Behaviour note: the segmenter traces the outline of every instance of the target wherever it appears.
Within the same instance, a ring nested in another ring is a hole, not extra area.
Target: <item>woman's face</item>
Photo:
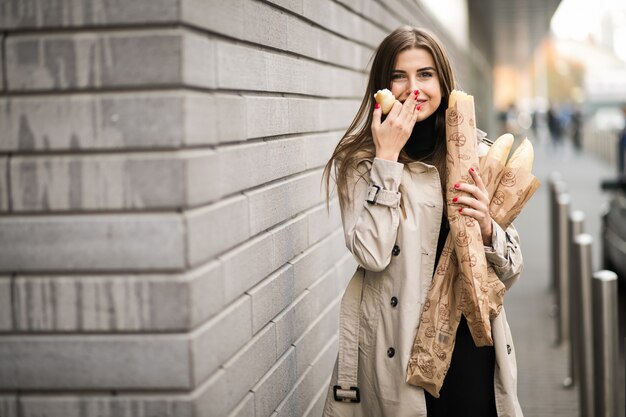
[[[415,90],[419,90],[418,100],[418,106],[421,106],[418,116],[418,122],[426,119],[436,111],[441,102],[441,91],[439,79],[436,71],[434,61],[430,53],[426,49],[418,48],[411,48],[403,51],[399,53],[392,71],[390,89],[393,94],[399,101],[404,102],[408,95]]]

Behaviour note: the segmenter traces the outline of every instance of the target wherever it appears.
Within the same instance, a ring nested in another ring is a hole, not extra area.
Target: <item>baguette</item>
[[[490,148],[486,156],[488,158],[493,158],[498,161],[504,166],[505,166],[512,146],[514,141],[514,138],[512,134],[506,133],[499,137],[493,144]]]
[[[508,168],[512,170],[521,170],[529,172],[531,171],[534,159],[534,151],[531,143],[526,137],[518,147],[511,157],[506,166]]]
[[[449,103],[448,108],[452,108],[456,106],[458,100],[459,101],[472,100],[473,103],[473,96],[466,94],[466,93],[459,90],[453,90],[450,95],[449,98]]]

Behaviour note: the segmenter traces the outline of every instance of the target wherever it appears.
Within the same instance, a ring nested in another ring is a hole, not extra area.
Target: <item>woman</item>
[[[405,383],[406,369],[426,296],[449,229],[445,215],[448,204],[457,204],[462,214],[476,219],[480,224],[487,259],[507,288],[520,276],[522,261],[518,235],[513,227],[503,230],[491,219],[488,209],[489,197],[479,176],[473,172],[469,172],[477,185],[459,184],[459,188],[473,197],[461,197],[454,201],[445,201],[446,152],[444,118],[449,95],[455,87],[455,81],[448,57],[439,41],[424,30],[403,25],[385,38],[376,51],[366,92],[356,117],[335,150],[325,169],[326,186],[333,168],[338,191],[346,243],[359,265],[342,299],[339,356],[332,376],[324,411],[324,416],[429,416],[522,416],[516,393],[516,366],[512,340],[504,311],[492,322],[494,346],[477,348],[473,343],[464,318],[459,326],[452,361],[439,398],[432,397],[420,388]],[[388,115],[383,118],[381,108],[374,104],[373,93],[382,88],[389,88],[397,100]]]

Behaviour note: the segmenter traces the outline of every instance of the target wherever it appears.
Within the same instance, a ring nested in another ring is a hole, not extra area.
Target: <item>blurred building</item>
[[[336,198],[331,201],[329,215],[320,189],[321,169],[358,108],[366,82],[367,64],[376,45],[397,26],[408,23],[429,28],[447,44],[463,88],[476,97],[478,126],[491,133],[495,127],[494,92],[507,85],[493,84],[494,70],[511,74],[521,90],[527,81],[515,72],[528,64],[528,54],[544,33],[557,1],[449,1],[458,10],[449,21],[424,1],[277,0],[255,1],[140,0],[127,2],[0,0],[0,301],[0,415],[8,417],[289,416],[319,416],[337,349],[338,308],[342,290],[356,265],[345,248]]]

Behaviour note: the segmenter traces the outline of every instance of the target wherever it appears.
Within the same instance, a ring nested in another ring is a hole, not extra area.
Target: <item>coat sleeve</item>
[[[492,265],[496,273],[508,290],[518,279],[523,269],[523,261],[520,243],[519,236],[514,226],[510,225],[505,231],[494,221],[492,221],[493,226],[492,247],[485,247],[486,260]]]
[[[376,271],[383,271],[390,262],[392,251],[396,241],[399,222],[399,206],[401,195],[399,190],[404,164],[377,158],[372,161],[363,162],[347,177],[348,195],[348,201],[341,202],[341,213],[346,245],[355,258],[358,264],[367,270]]]

